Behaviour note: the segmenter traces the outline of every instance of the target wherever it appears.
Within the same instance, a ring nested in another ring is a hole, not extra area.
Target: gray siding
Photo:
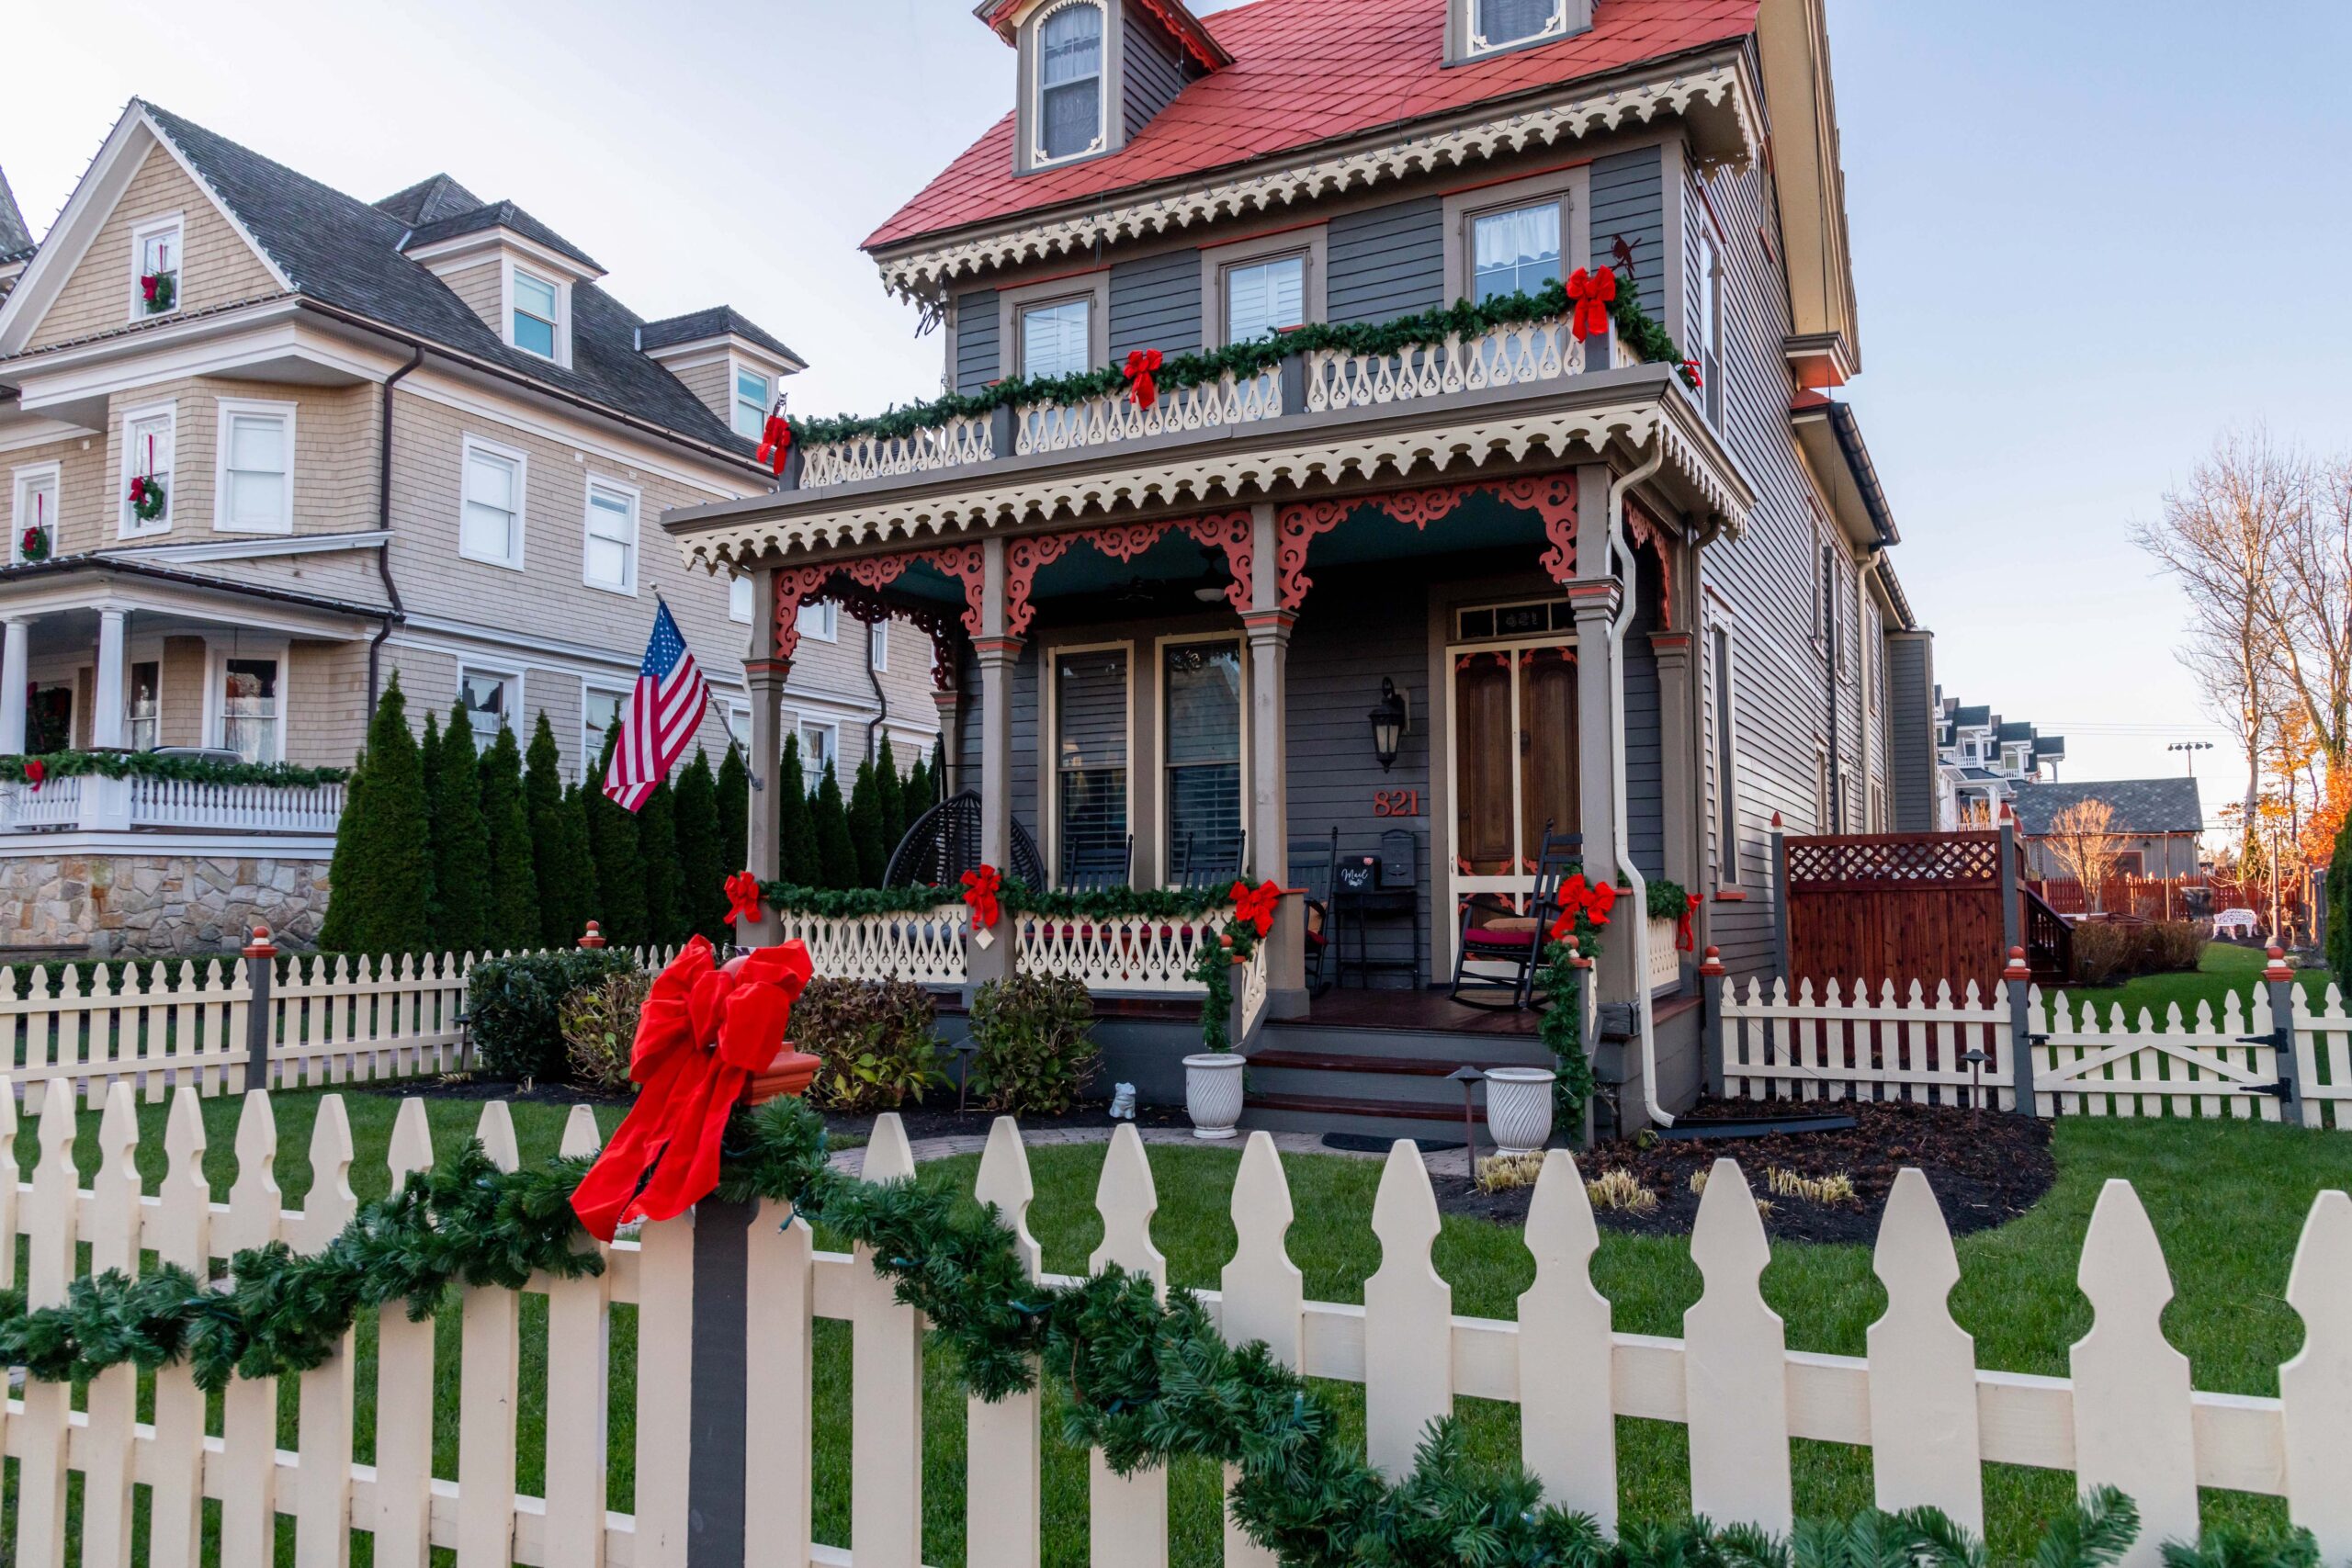
[[[1891,828],[1899,832],[1936,831],[1937,787],[1931,639],[1925,634],[1894,636],[1887,640],[1887,720],[1890,745]]]
[[[1443,207],[1442,197],[1432,197],[1332,219],[1329,228],[1328,315],[1333,323],[1378,322],[1442,308],[1445,301]]]
[[[1112,269],[1107,332],[1110,361],[1121,365],[1132,351],[1158,348],[1170,356],[1201,350],[1203,339],[1203,310],[1200,253],[1190,249],[1118,265]]]
[[[1613,265],[1613,243],[1622,235],[1634,249],[1634,274],[1645,310],[1655,320],[1665,321],[1664,267],[1666,264],[1661,149],[1654,146],[1602,157],[1593,164],[1590,179],[1590,254],[1594,265]]]
[[[998,292],[992,289],[969,292],[956,297],[954,379],[957,394],[975,395],[1001,376]]]
[[[1647,879],[1660,879],[1665,875],[1664,750],[1658,666],[1646,634],[1657,629],[1656,601],[1658,569],[1655,557],[1645,551],[1636,557],[1642,608],[1623,642],[1628,837],[1634,864]]]
[[[1132,138],[1180,94],[1186,83],[1183,55],[1156,17],[1134,0],[1128,0],[1124,8],[1123,119],[1125,134]]]

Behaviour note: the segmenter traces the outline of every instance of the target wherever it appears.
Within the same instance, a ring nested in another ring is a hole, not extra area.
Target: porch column
[[[980,795],[980,852],[982,862],[1009,876],[1012,859],[1011,688],[1022,645],[1020,638],[1009,635],[1005,543],[1001,537],[983,542],[982,635],[974,639],[980,691],[981,736]],[[972,987],[1011,975],[1014,964],[1010,922],[1004,922],[989,944],[975,942],[967,951],[967,975]]]
[[[948,687],[934,690],[933,698],[939,722],[941,777],[934,781],[940,799],[944,801],[959,792],[962,782],[957,776],[961,770],[958,750],[962,698],[960,689],[951,683]]]
[[[5,639],[0,641],[0,754],[19,755],[25,752],[27,736],[29,620],[20,617],[11,617],[0,622]]]
[[[96,661],[91,738],[94,749],[120,749],[126,744],[126,626],[128,611],[119,608],[107,608],[100,611],[100,627]]]
[[[1663,778],[1661,784],[1664,841],[1663,875],[1690,891],[1699,891],[1698,825],[1700,809],[1699,785],[1702,775],[1695,716],[1694,637],[1688,632],[1658,632],[1650,637],[1657,674]]]
[[[1611,572],[1612,547],[1607,502],[1612,473],[1607,465],[1585,465],[1578,468],[1578,576],[1566,584],[1577,629],[1580,822],[1587,875],[1623,883],[1616,850],[1616,791],[1623,743],[1622,718],[1618,706],[1620,650],[1611,647],[1611,624],[1622,606],[1624,587]],[[1604,942],[1595,976],[1602,1005],[1630,1001],[1639,995],[1633,941],[1623,936]],[[1617,1075],[1607,1070],[1606,1048],[1596,1055],[1604,1081],[1617,1081]]]
[[[1250,854],[1257,878],[1289,886],[1287,785],[1287,658],[1296,614],[1277,608],[1254,610],[1244,618],[1250,651],[1251,726],[1250,729],[1251,790],[1247,823]],[[1305,898],[1286,896],[1277,908],[1275,923],[1267,940],[1271,1012],[1277,1017],[1303,1017],[1307,1010],[1304,956]]]
[[[726,871],[748,870],[763,882],[778,880],[781,874],[779,800],[775,791],[782,750],[782,701],[791,661],[775,657],[778,609],[775,569],[763,568],[754,572],[752,634],[744,666],[751,705],[751,754],[746,760],[750,782],[746,843],[749,866]],[[777,912],[764,909],[755,928],[737,927],[739,943],[771,946],[781,940],[782,923]]]

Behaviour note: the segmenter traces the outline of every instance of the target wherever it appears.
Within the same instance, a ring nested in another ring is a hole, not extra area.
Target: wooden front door
[[[1462,902],[1477,892],[1502,895],[1517,905],[1532,892],[1544,832],[1577,832],[1579,823],[1577,669],[1573,646],[1551,637],[1541,641],[1452,649],[1453,818],[1449,855],[1453,919],[1458,921]]]

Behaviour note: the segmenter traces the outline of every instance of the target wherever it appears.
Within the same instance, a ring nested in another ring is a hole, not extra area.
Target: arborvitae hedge
[[[349,788],[331,869],[330,903],[321,935],[322,945],[333,951],[378,953],[424,952],[432,933],[428,919],[431,872],[428,814],[420,751],[406,718],[405,704],[395,671],[385,688],[369,728],[368,748]]]
[[[906,794],[889,737],[883,735],[875,768],[876,795],[881,838],[881,861],[871,885],[881,886],[890,859],[904,835],[906,825]]]
[[[804,886],[821,886],[823,871],[811,798],[803,766],[797,734],[786,739],[776,777],[778,796],[780,877],[788,884],[805,878]]]
[[[602,898],[590,822],[591,798],[602,798],[584,785],[569,787],[553,818],[560,858],[578,869],[574,885],[579,913],[569,935],[555,946],[575,946],[589,922],[599,919]]]
[[[542,936],[537,883],[535,841],[525,801],[522,754],[511,728],[503,728],[480,764],[482,814],[488,833],[490,913],[484,945],[492,952],[525,952],[538,945]]]
[[[721,863],[727,875],[748,868],[748,840],[750,800],[748,772],[740,748],[731,741],[717,773],[717,797]]]
[[[718,817],[718,786],[707,753],[698,749],[693,762],[681,771],[674,796],[682,910],[690,931],[718,942],[729,935],[723,886],[726,877],[745,867],[722,864],[722,836]]]
[[[915,825],[933,806],[934,784],[926,760],[918,755],[902,789],[901,834],[912,830]]]
[[[569,803],[560,749],[544,710],[538,715],[528,750],[524,795],[531,833],[539,911],[538,943],[554,950],[576,943],[592,914],[595,899],[594,868],[575,813]]]
[[[437,714],[427,709],[419,747],[419,760],[423,793],[426,809],[425,840],[427,862],[434,876],[427,888],[427,915],[430,930],[436,933],[444,929],[438,873],[440,863],[439,839],[440,831],[435,810],[439,801],[439,772],[442,740]]]
[[[681,944],[687,939],[679,861],[673,790],[666,777],[659,781],[638,814],[638,834],[644,872],[647,941],[662,945]]]
[[[881,884],[886,852],[875,765],[871,760],[859,763],[847,808],[852,844],[858,863],[858,887],[876,887]]]
[[[453,706],[442,740],[433,803],[435,886],[439,924],[434,933],[435,945],[448,952],[479,953],[487,942],[491,917],[490,840],[482,808],[478,757],[470,721],[460,698]]]
[[[612,755],[619,741],[620,727],[617,719],[608,731],[595,768],[582,792],[586,798],[590,844],[595,865],[599,898],[593,918],[600,920],[606,940],[617,945],[637,946],[650,942],[643,856],[640,852],[638,818],[604,795],[600,782],[608,775]]]
[[[860,885],[859,864],[835,768],[829,761],[812,804],[821,886],[837,889],[854,888]]]
[[[2352,816],[2348,816],[2336,837],[2324,884],[2327,921],[2325,954],[2330,968],[2340,985],[2352,989]]]

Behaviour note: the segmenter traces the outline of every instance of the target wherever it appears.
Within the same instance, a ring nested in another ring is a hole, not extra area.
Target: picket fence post
[[[852,1426],[851,1532],[859,1568],[922,1568],[922,1323],[917,1311],[896,1301],[893,1283],[876,1274],[871,1247],[856,1246],[852,1286],[853,1378],[857,1408]],[[907,1181],[915,1177],[914,1160],[899,1117],[892,1111],[876,1118],[860,1172],[868,1182]]]
[[[2302,1084],[2297,1048],[2295,974],[2282,948],[2274,944],[2267,949],[2267,962],[2262,977],[2268,996],[2278,1072],[2278,1107],[2284,1121],[2299,1126],[2303,1122]]]
[[[601,1568],[605,1560],[609,1378],[609,1274],[549,1282],[548,1292],[546,1518],[548,1561],[572,1568]],[[593,1109],[576,1104],[568,1115],[560,1152],[564,1158],[594,1156],[603,1142]],[[599,1255],[609,1259],[610,1248],[598,1247]]]
[[[1951,1317],[1948,1299],[1961,1274],[1948,1226],[1925,1175],[1915,1167],[1901,1169],[1883,1212],[1872,1268],[1889,1294],[1887,1312],[1867,1330],[1872,1457],[1877,1506],[1891,1512],[1931,1505],[1975,1534],[1983,1529],[1981,1451],[1974,1340]]]
[[[296,1568],[345,1568],[349,1560],[354,1402],[354,1334],[347,1329],[334,1356],[324,1365],[301,1373],[300,1380]],[[296,1251],[310,1257],[323,1251],[350,1223],[358,1207],[348,1179],[355,1154],[345,1102],[340,1095],[326,1095],[318,1105],[311,1146],[312,1181],[300,1222],[290,1240]]]
[[[1124,1478],[1115,1474],[1098,1450],[1090,1455],[1090,1562],[1108,1568],[1165,1568],[1169,1555],[1167,1471],[1158,1466]],[[1104,1225],[1103,1240],[1089,1260],[1090,1272],[1098,1273],[1114,1265],[1149,1280],[1164,1300],[1167,1262],[1151,1240],[1148,1224],[1159,1204],[1148,1156],[1133,1122],[1119,1124],[1110,1142],[1098,1186],[1096,1205]]]
[[[2125,1568],[2151,1568],[2161,1562],[2161,1546],[2168,1540],[2196,1540],[2199,1526],[2189,1361],[2164,1337],[2160,1314],[2175,1292],[2161,1247],[2133,1187],[2122,1179],[2109,1179],[2097,1202],[2082,1252],[2076,1280],[2094,1309],[2093,1327],[2071,1351],[2077,1473],[2082,1488],[2113,1484],[2136,1501],[2142,1522],[2141,1536],[2123,1562]]]
[[[1363,1283],[1367,1456],[1374,1467],[1392,1480],[1409,1474],[1428,1424],[1452,1414],[1451,1288],[1434,1269],[1430,1250],[1442,1225],[1434,1191],[1416,1144],[1401,1139],[1393,1144],[1375,1196],[1372,1227],[1381,1246],[1382,1266]]]
[[[151,1495],[150,1568],[196,1568],[200,1560],[206,1402],[190,1368],[184,1363],[158,1369],[154,1393],[154,1464]],[[159,1192],[154,1247],[160,1265],[180,1267],[201,1279],[209,1269],[211,1219],[210,1190],[202,1168],[207,1143],[199,1085],[185,1079],[173,1095],[165,1134],[168,1167]]]
[[[2032,985],[2030,969],[2022,947],[2011,947],[2003,977],[2010,1011],[2009,1052],[2015,1113],[2031,1116],[2038,1114],[2034,1085],[2036,1070],[2035,1032],[2032,1017]]]
[[[1691,1256],[1703,1279],[1702,1294],[1684,1316],[1684,1359],[1692,1509],[1713,1519],[1748,1523],[1785,1535],[1792,1525],[1785,1335],[1783,1321],[1762,1301],[1759,1276],[1770,1260],[1770,1246],[1751,1190],[1736,1161],[1721,1157],[1710,1172],[1691,1233]]]
[[[252,929],[250,942],[242,949],[248,998],[245,1021],[247,1059],[245,1087],[248,1091],[272,1088],[271,1060],[275,1020],[270,999],[277,949],[271,943],[268,927],[258,924]]]
[[[967,1396],[967,1519],[989,1519],[989,1529],[967,1531],[967,1568],[1037,1568],[1043,1548],[1041,1395],[1035,1387],[991,1404],[977,1395]],[[1028,1231],[1027,1213],[1034,1198],[1034,1182],[1015,1121],[1001,1116],[993,1122],[977,1176],[974,1196],[983,1205],[993,1205],[1014,1237],[1014,1249],[1027,1276],[1034,1281],[1040,1272],[1040,1248]]]
[[[225,1562],[262,1562],[274,1558],[276,1528],[277,1386],[276,1378],[234,1379],[223,1394],[224,1479],[220,1513],[220,1560]],[[243,1098],[236,1144],[239,1173],[231,1190],[228,1213],[215,1229],[220,1250],[225,1255],[263,1247],[279,1239],[283,1197],[275,1176],[278,1137],[268,1089],[255,1086]]]
[[[1604,1533],[1615,1534],[1618,1494],[1613,1401],[1613,1308],[1593,1283],[1589,1269],[1600,1242],[1587,1188],[1574,1160],[1565,1150],[1546,1153],[1525,1224],[1524,1240],[1537,1265],[1534,1284],[1518,1299],[1520,1333],[1517,1339],[1522,1463],[1544,1483],[1546,1498],[1556,1506],[1590,1514]]]
[[[411,1322],[403,1303],[387,1303],[379,1313],[375,1511],[372,1522],[377,1568],[426,1568],[431,1557],[430,1534],[435,1360],[434,1322]],[[425,1102],[413,1097],[400,1104],[388,1150],[388,1168],[393,1188],[403,1187],[410,1176],[429,1170],[435,1161]]]
[[[24,1225],[29,1253],[27,1305],[33,1310],[62,1303],[74,1273],[79,1172],[74,1163],[77,1111],[69,1081],[63,1091],[46,1094],[37,1134],[40,1155]],[[16,1562],[22,1568],[63,1568],[66,1541],[67,1464],[71,1384],[63,1382],[28,1382],[22,1398],[23,1443],[20,1449]]]
[[[520,1294],[493,1287],[465,1287],[460,1292],[460,1374],[464,1393],[459,1411],[457,1568],[510,1568],[513,1549],[519,1367]],[[476,1134],[493,1168],[505,1173],[519,1169],[520,1159],[511,1116],[506,1102],[494,1100],[485,1105]]]
[[[791,1205],[763,1200],[756,1208],[749,1236],[748,1292],[763,1310],[751,1332],[746,1371],[750,1424],[744,1450],[745,1529],[763,1568],[807,1568],[814,1531],[813,1354],[815,1259],[811,1227],[796,1220]]]
[[[131,1548],[133,1461],[138,1376],[136,1368],[124,1363],[93,1378],[88,1393],[84,1469],[82,1568],[129,1568]],[[137,1113],[130,1080],[117,1077],[107,1089],[99,1134],[99,1168],[92,1185],[85,1228],[92,1273],[139,1274],[142,1246],[141,1182],[136,1165]]]
[[[2306,1333],[2303,1348],[2279,1371],[2287,1483],[2292,1523],[2313,1532],[2324,1562],[2352,1558],[2352,1199],[2340,1190],[2319,1193],[2301,1235],[2285,1298],[2301,1317]]]
[[[1233,1346],[1262,1341],[1276,1362],[1296,1372],[1304,1366],[1304,1275],[1286,1255],[1286,1236],[1295,1214],[1283,1168],[1271,1134],[1261,1130],[1250,1134],[1237,1175],[1230,1209],[1238,1243],[1234,1255],[1221,1272],[1222,1335]],[[1228,1500],[1239,1472],[1228,1465],[1223,1479],[1228,1502],[1224,1513],[1225,1568],[1274,1568],[1275,1555],[1251,1540],[1234,1519]]]

